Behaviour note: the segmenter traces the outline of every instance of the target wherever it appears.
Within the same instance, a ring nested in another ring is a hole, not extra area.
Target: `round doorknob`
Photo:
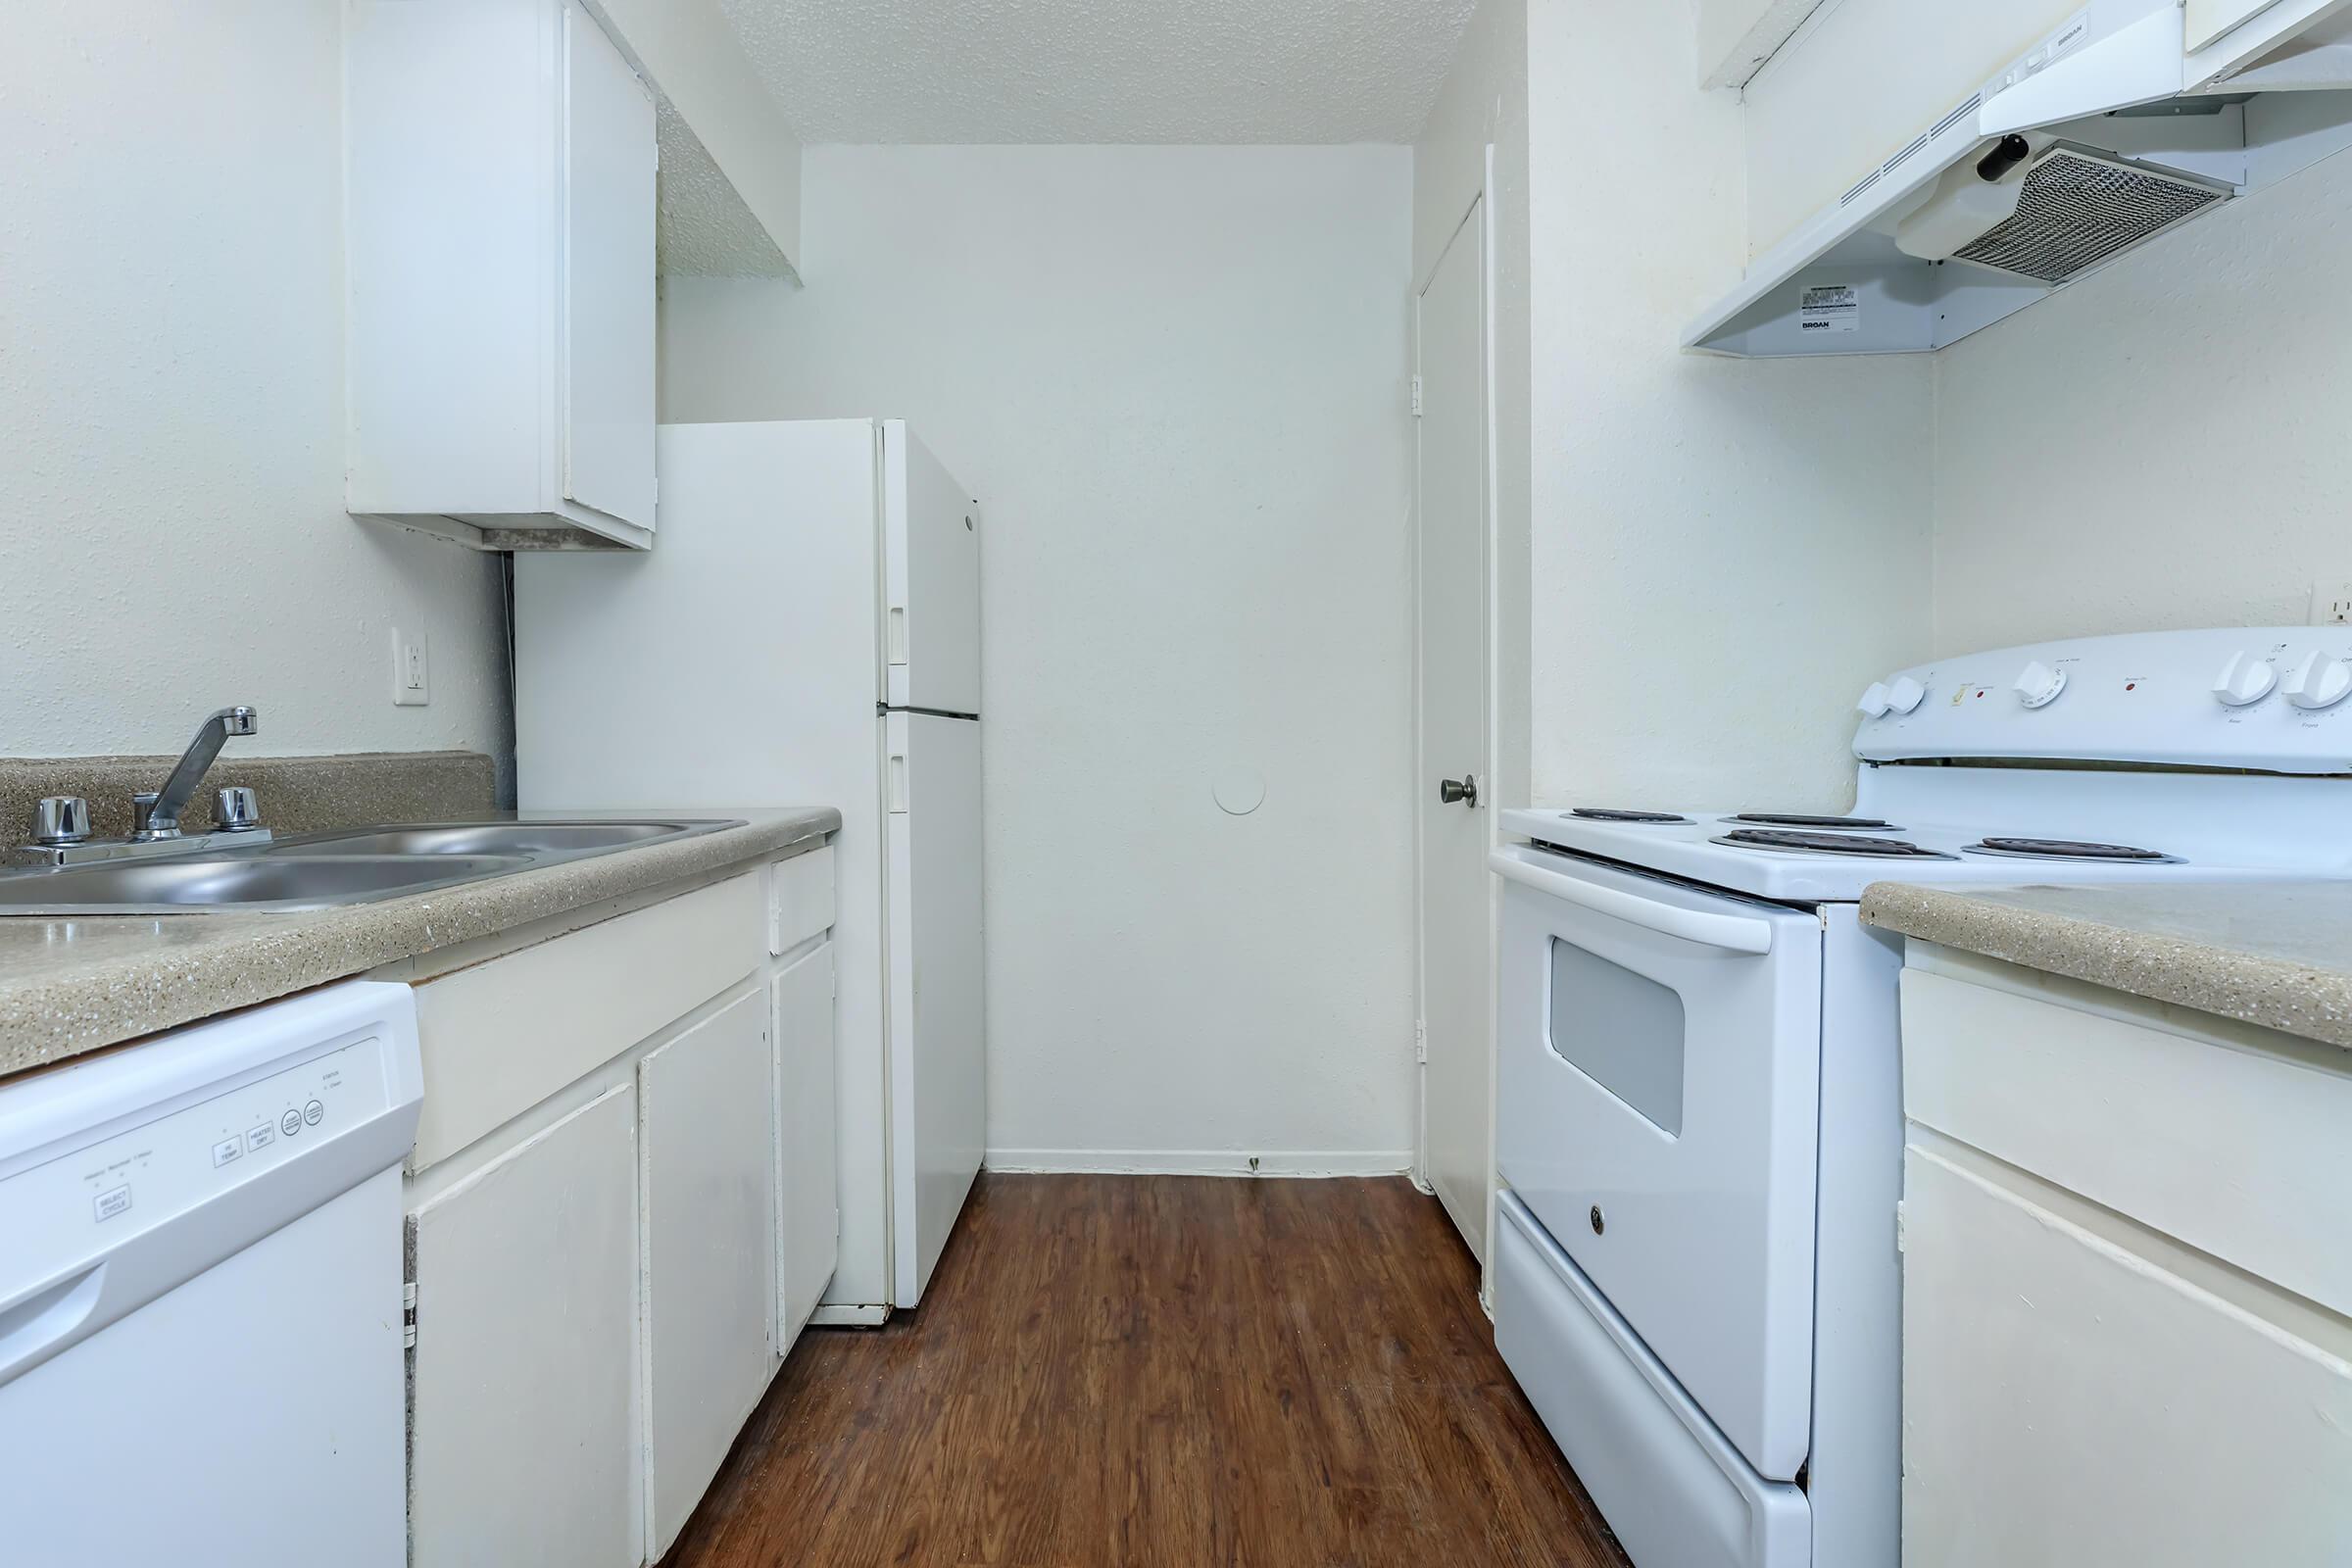
[[[1479,792],[1478,781],[1474,774],[1466,774],[1461,780],[1440,779],[1439,798],[1442,804],[1464,804],[1474,808],[1478,806]]]

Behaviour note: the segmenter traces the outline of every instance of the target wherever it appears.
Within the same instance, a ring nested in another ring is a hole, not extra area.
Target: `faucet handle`
[[[86,841],[91,834],[91,818],[87,800],[77,797],[47,797],[37,801],[33,815],[31,839],[34,844],[53,847],[76,844]]]
[[[253,831],[261,826],[256,791],[249,787],[229,786],[216,792],[215,831],[234,833]]]
[[[159,792],[150,791],[134,793],[131,797],[132,818],[131,835],[133,839],[144,839],[152,833],[151,822],[154,809],[161,797]]]

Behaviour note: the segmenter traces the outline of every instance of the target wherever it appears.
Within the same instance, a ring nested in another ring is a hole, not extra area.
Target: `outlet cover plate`
[[[397,706],[424,706],[429,704],[429,660],[426,636],[421,632],[406,632],[395,626],[391,631],[393,703]]]
[[[2352,625],[2352,580],[2315,582],[2311,594],[2309,623],[2315,625]]]

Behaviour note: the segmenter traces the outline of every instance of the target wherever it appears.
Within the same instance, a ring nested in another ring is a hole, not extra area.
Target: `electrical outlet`
[[[391,630],[393,681],[393,701],[396,706],[423,706],[429,704],[429,662],[426,636],[422,632],[405,633],[397,626]]]
[[[2313,585],[2310,605],[2309,623],[2315,625],[2352,625],[2352,581],[2324,581]]]

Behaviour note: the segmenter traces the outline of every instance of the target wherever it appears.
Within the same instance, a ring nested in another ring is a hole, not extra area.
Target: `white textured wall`
[[[984,573],[991,1146],[1005,1162],[1233,1166],[1250,1153],[1319,1168],[1403,1168],[1412,1143],[1407,419],[1411,154],[1407,148],[810,147],[804,167],[805,284],[670,280],[663,317],[664,418],[683,421],[883,413],[904,417],[987,505]],[[1236,764],[1263,770],[1268,796],[1255,815],[1228,817],[1210,800],[1211,775]]]
[[[503,753],[510,747],[503,621],[495,559],[350,520],[343,513],[340,11],[334,0],[274,3],[30,5],[13,8],[0,78],[0,565],[8,590],[0,637],[0,753],[26,755],[177,751],[205,710],[235,700],[263,709],[263,733],[239,748],[270,754],[460,747]],[[433,703],[420,709],[391,705],[389,625],[429,634]]]
[[[2304,622],[2313,582],[2352,579],[2352,443],[2344,432],[2352,383],[2352,160],[2341,155],[2202,220],[1937,356],[1936,645],[1943,653],[2061,636],[2166,628]]]
[[[1708,299],[1736,283],[1743,252],[1742,147],[1737,100],[1692,88],[1691,17],[1688,7],[1535,0],[1530,13],[1530,151],[1533,196],[1532,567],[1534,795],[1538,803],[1837,808],[1851,801],[1851,700],[1873,675],[1929,657],[1932,363],[1924,357],[1744,363],[1678,353],[1679,328]]]
[[[1530,228],[1526,0],[1484,0],[1473,18],[1413,154],[1413,276],[1416,288],[1426,283],[1468,208],[1487,182],[1488,148],[1494,147],[1493,204],[1496,240],[1491,263],[1494,345],[1493,429],[1495,472],[1496,555],[1496,804],[1519,806],[1528,801],[1530,722],[1529,658]]]

